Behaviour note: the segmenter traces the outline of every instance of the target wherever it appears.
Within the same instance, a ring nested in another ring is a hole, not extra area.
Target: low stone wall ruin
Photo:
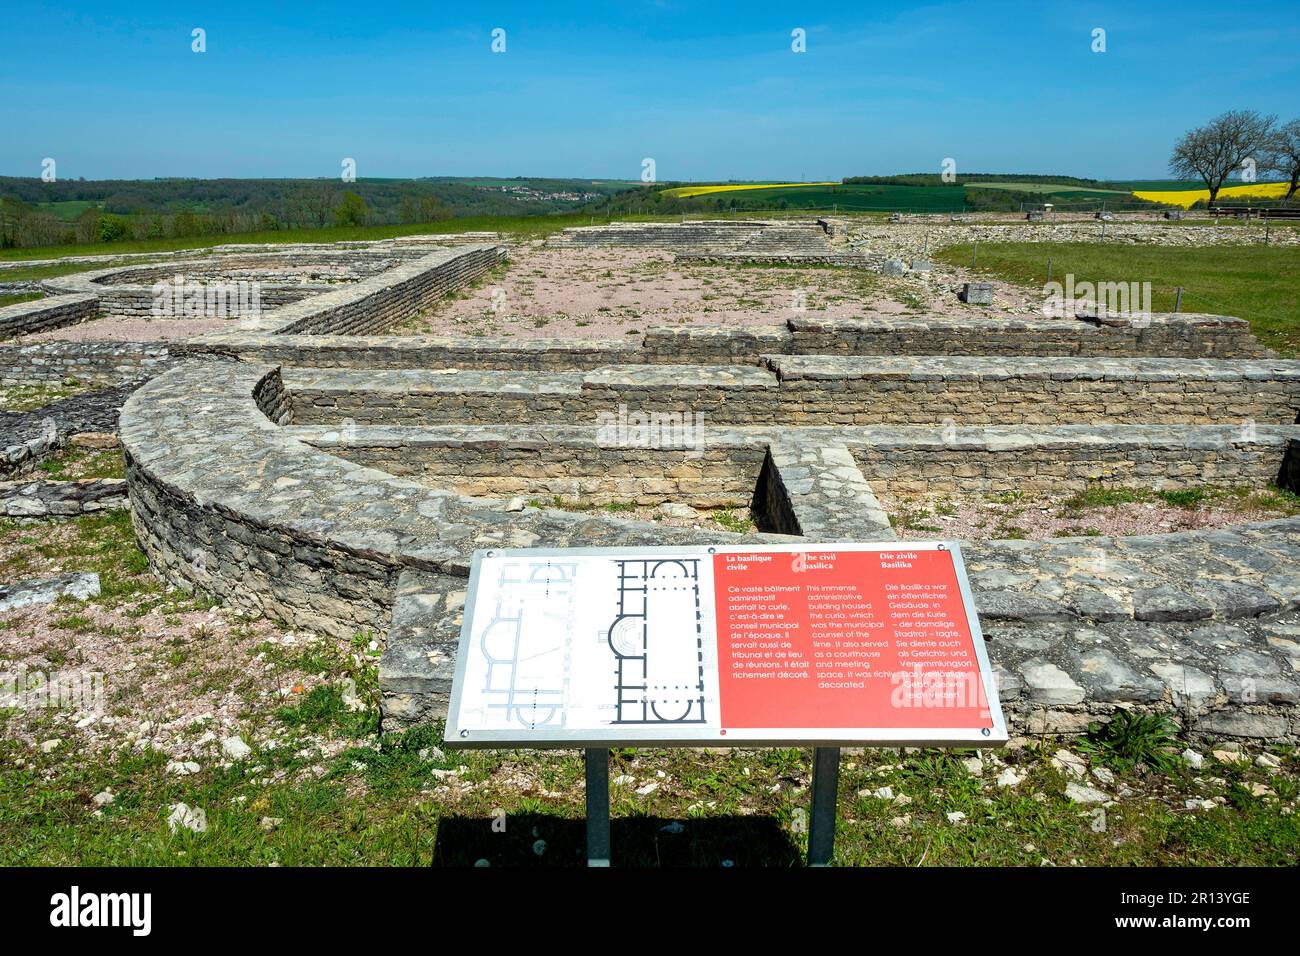
[[[94,317],[99,311],[98,299],[95,295],[79,294],[69,294],[49,297],[0,307],[0,340],[7,339],[75,324]]]

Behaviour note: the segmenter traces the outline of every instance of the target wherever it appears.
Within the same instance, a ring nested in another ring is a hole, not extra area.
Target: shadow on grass
[[[611,822],[612,865],[633,867],[682,866],[790,867],[803,865],[803,852],[774,817],[732,816],[676,821],[654,817],[615,818]],[[438,867],[472,866],[484,859],[493,867],[586,866],[586,821],[535,813],[507,815],[504,832],[493,832],[493,818],[445,816],[439,822],[431,865]]]

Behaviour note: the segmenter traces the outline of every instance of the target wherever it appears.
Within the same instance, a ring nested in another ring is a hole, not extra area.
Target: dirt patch
[[[512,247],[509,263],[395,331],[404,334],[611,338],[639,333],[654,325],[729,326],[780,325],[794,317],[846,319],[912,315],[934,317],[984,314],[957,301],[948,286],[951,277],[885,277],[866,270],[844,268],[782,267],[675,263],[672,252],[621,248],[554,249],[533,242]],[[1030,307],[1023,294],[1009,288],[999,292],[999,309]]]
[[[134,342],[177,341],[216,331],[231,331],[237,327],[238,319],[202,318],[182,319],[148,318],[121,316],[105,316],[75,325],[24,336],[16,340],[18,345],[55,341],[129,341]]]
[[[120,515],[21,527],[0,523],[0,577],[7,581],[48,577],[65,572],[93,570],[100,574],[101,594],[85,602],[70,598],[0,614],[0,694],[22,687],[29,692],[5,708],[5,735],[31,746],[76,747],[100,752],[125,747],[167,752],[173,760],[213,759],[215,746],[226,737],[242,735],[249,744],[276,739],[284,730],[273,718],[281,708],[292,706],[342,671],[374,664],[366,635],[352,642],[293,631],[268,621],[247,619],[212,602],[156,582],[135,545],[128,516]],[[87,693],[72,706],[44,700],[31,689],[55,680],[72,680]],[[98,680],[103,694],[92,701],[88,689]]]

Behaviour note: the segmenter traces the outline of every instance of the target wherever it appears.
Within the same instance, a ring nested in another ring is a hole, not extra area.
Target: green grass
[[[793,209],[888,212],[897,210],[923,212],[962,212],[965,207],[965,189],[959,186],[942,187],[887,185],[844,185],[831,187],[817,186],[780,188],[719,193],[696,197],[704,200],[736,198],[755,201],[765,207],[775,207],[783,200]]]
[[[108,759],[86,759],[68,745],[48,756],[0,739],[0,830],[23,838],[0,841],[0,865],[469,865],[484,859],[494,866],[581,867],[584,836],[581,752],[442,751],[441,727],[431,726],[346,747],[333,758],[303,757],[292,745],[265,751],[227,768],[208,760],[193,777],[166,775],[167,753],[124,749]],[[1292,865],[1300,831],[1300,816],[1283,814],[1280,800],[1253,797],[1244,784],[1261,778],[1285,800],[1294,798],[1294,758],[1284,755],[1285,775],[1269,777],[1249,765],[1213,768],[1227,778],[1227,804],[1210,811],[1183,809],[1182,798],[1202,792],[1180,765],[1161,773],[1119,761],[1115,777],[1141,793],[1105,809],[1105,830],[1096,830],[1097,810],[1072,804],[1063,795],[1066,779],[1033,747],[1006,755],[1026,781],[1014,789],[984,785],[961,764],[961,753],[926,750],[902,756],[882,750],[844,756],[835,847],[838,865],[1070,865]],[[800,866],[805,849],[810,752],[798,749],[716,752],[627,748],[612,753],[610,773],[662,784],[648,797],[621,786],[612,790],[614,863],[621,866]],[[209,830],[203,834],[167,831],[167,808],[180,801],[206,810]],[[327,693],[302,702],[317,729],[334,730],[343,718]],[[912,799],[905,805],[866,795],[884,785]],[[117,797],[96,816],[90,797],[106,789]],[[967,815],[960,825],[946,821],[954,810]]]
[[[22,293],[0,294],[0,308],[11,305],[23,302],[38,300],[44,297],[44,293],[40,292],[31,292],[27,293]]]
[[[1300,271],[1300,247],[1224,246],[1186,248],[1098,242],[1088,243],[981,243],[978,252],[978,271],[1030,288],[1042,289],[1046,279],[1047,260],[1051,258],[1053,281],[1063,282],[1066,275],[1072,273],[1076,282],[1152,282],[1152,310],[1173,311],[1177,287],[1183,287],[1182,310],[1236,316],[1247,320],[1261,343],[1287,357],[1300,356],[1300,295],[1296,295],[1296,278]],[[962,244],[942,249],[935,258],[952,265],[970,266],[973,247]],[[1263,227],[1252,227],[1262,237]]]
[[[193,776],[167,774],[171,752],[123,744],[93,753],[55,717],[0,710],[0,865],[399,865],[578,867],[585,861],[582,751],[452,750],[436,724],[382,737],[377,735],[377,667],[372,634],[361,632],[349,644],[266,640],[243,650],[274,665],[274,674],[310,675],[326,681],[296,698],[246,688],[239,728],[255,751],[249,759],[226,764],[212,747]],[[1116,775],[1105,791],[1134,790],[1103,811],[1074,804],[1063,795],[1068,779],[1049,762],[1057,743],[1028,741],[997,756],[1025,779],[1017,788],[996,787],[996,766],[977,776],[961,762],[970,752],[871,750],[843,754],[835,860],[838,865],[1227,865],[1292,866],[1300,839],[1300,815],[1294,813],[1300,764],[1292,747],[1271,747],[1281,766],[1275,774],[1250,762],[1208,763],[1199,774],[1167,756],[1184,746],[1151,718],[1119,718],[1074,747]],[[713,750],[624,748],[611,753],[611,780],[627,774],[634,782],[611,789],[614,864],[620,866],[799,866],[806,850],[811,751],[791,748]],[[162,588],[148,576],[125,513],[34,527],[0,523],[0,579],[21,578],[55,560],[65,570],[98,570],[105,579],[100,604],[130,596],[135,609],[156,608]],[[84,606],[69,602],[53,621],[58,638],[39,652],[53,665],[71,662],[77,637],[97,625]],[[207,833],[168,830],[170,806],[182,802],[206,811]],[[206,638],[197,630],[159,648],[180,668]],[[63,745],[46,754],[15,732],[20,726],[37,740],[60,735]],[[340,685],[350,678],[362,707],[351,710]],[[1190,799],[1218,798],[1213,810],[1185,808]],[[231,658],[224,680],[237,681],[242,659]],[[886,785],[906,803],[870,795]],[[92,797],[106,790],[115,798],[99,808]],[[135,704],[134,715],[149,712],[147,700]]]
[[[62,481],[84,479],[125,478],[125,461],[119,449],[92,449],[69,445],[56,454],[42,461],[37,467],[50,479]]]
[[[78,382],[74,379],[69,379],[58,385],[49,384],[0,386],[0,411],[26,411],[41,408],[56,400],[87,391],[89,387]]]
[[[73,222],[89,208],[103,209],[103,201],[85,200],[64,200],[53,202],[45,202],[37,204],[38,209],[66,222]]]
[[[1101,198],[1131,197],[1131,191],[1108,189],[1089,189],[1067,184],[1006,181],[986,182],[964,181],[963,186],[975,188],[1001,189],[1021,192]]]
[[[1272,511],[1288,517],[1300,514],[1300,496],[1288,490],[1273,486],[1235,486],[1229,487],[1197,486],[1179,489],[1156,490],[1143,488],[1094,486],[1061,502],[1062,515],[1077,516],[1089,510],[1143,502],[1158,501],[1170,506],[1192,510],[1209,507],[1239,511]]]

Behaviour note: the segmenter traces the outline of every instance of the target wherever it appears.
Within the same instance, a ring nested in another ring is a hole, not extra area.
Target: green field
[[[98,201],[84,200],[67,200],[63,201],[47,202],[38,204],[37,208],[63,221],[74,222],[85,210],[93,208],[102,208],[103,203]]]
[[[1006,181],[974,182],[962,182],[965,187],[978,188],[1003,189],[1024,192],[1058,195],[1068,194],[1107,195],[1127,195],[1130,191],[1122,190],[1100,189],[1083,189],[1077,186],[1061,184]]]
[[[1129,192],[1140,190],[1169,191],[1178,191],[1204,188],[1204,183],[1199,180],[1138,180],[1134,181],[1107,181],[1106,186]]]
[[[870,185],[843,185],[839,186],[800,186],[720,193],[696,197],[701,200],[718,200],[724,203],[733,198],[747,207],[774,209],[795,209],[881,212],[900,211],[933,212],[961,212],[965,207],[965,190],[958,186],[933,187],[921,186]]]
[[[1229,315],[1247,319],[1256,335],[1265,345],[1288,357],[1300,357],[1300,296],[1296,296],[1296,277],[1300,270],[1300,247],[1226,246],[1190,248],[1093,243],[982,243],[978,249],[978,271],[1032,288],[1041,288],[1046,281],[1047,261],[1050,257],[1054,281],[1063,281],[1067,272],[1075,275],[1075,282],[1151,282],[1153,311],[1173,311],[1178,286],[1183,286],[1182,311]],[[973,247],[963,243],[940,251],[935,258],[953,265],[970,266]]]

